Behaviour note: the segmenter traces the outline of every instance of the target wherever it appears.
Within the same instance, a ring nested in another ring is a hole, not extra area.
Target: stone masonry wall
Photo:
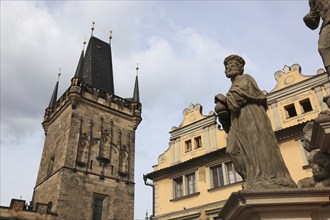
[[[68,102],[61,110],[60,114],[49,122],[46,139],[33,199],[34,205],[38,202],[47,203],[52,201],[52,211],[56,212],[59,219],[92,219],[94,201],[95,197],[102,197],[103,201],[103,212],[102,219],[116,219],[120,220],[127,219],[133,219],[134,213],[134,174],[135,136],[134,123],[131,115],[121,112],[120,109],[115,110],[93,102],[82,100],[73,109]]]

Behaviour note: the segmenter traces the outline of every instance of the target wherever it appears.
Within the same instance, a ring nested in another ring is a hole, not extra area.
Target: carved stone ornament
[[[88,162],[88,155],[89,147],[90,143],[89,142],[86,134],[84,133],[83,135],[79,137],[78,146],[77,160],[76,161],[77,165],[81,167],[86,167],[86,166]]]
[[[101,136],[99,143],[99,157],[98,155],[97,159],[104,164],[108,164],[110,161],[110,154],[111,142],[111,138],[109,134],[108,135],[107,131],[106,131],[102,133]]]

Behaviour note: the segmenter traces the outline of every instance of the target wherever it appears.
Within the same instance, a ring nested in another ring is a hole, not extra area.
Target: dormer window
[[[301,107],[302,113],[306,113],[312,111],[313,109],[311,104],[309,98],[299,101]]]
[[[191,140],[187,140],[186,142],[185,140],[185,152],[188,152],[192,150],[192,144]]]
[[[195,145],[196,150],[197,148],[201,148],[202,146],[202,141],[201,136],[199,136],[195,138],[194,137]]]
[[[297,116],[297,114],[294,104],[289,104],[291,105],[288,105],[284,107],[286,115],[286,118],[289,118]]]

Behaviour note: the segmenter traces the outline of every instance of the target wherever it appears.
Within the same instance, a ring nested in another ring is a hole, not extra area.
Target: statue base
[[[305,188],[301,189],[297,188],[291,189],[264,190],[252,191],[240,191],[232,193],[220,212],[216,220],[286,220],[290,219],[309,220],[330,220],[330,187],[326,188]]]

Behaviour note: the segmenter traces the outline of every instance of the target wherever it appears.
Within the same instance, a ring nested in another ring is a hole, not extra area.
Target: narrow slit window
[[[90,169],[92,169],[93,165],[93,160],[91,160],[90,163]]]
[[[94,194],[93,207],[93,220],[102,220],[103,211],[104,199],[107,197],[104,195]]]

